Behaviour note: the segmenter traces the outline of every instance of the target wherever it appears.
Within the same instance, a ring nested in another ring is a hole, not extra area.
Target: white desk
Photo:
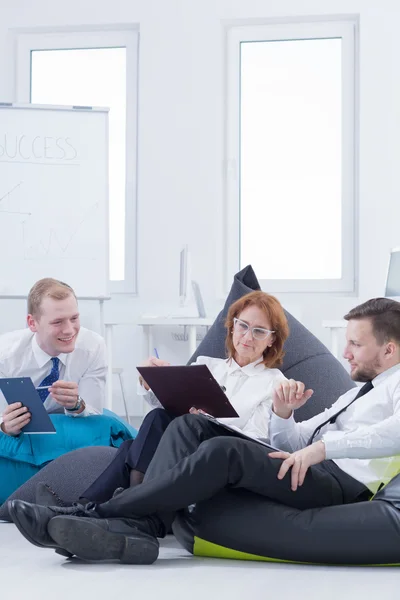
[[[333,355],[337,358],[339,358],[339,331],[345,329],[347,326],[347,321],[343,320],[324,320],[322,323],[322,327],[330,329],[330,338],[331,347],[330,349]]]
[[[137,325],[142,326],[147,345],[147,356],[154,355],[154,344],[153,327],[166,327],[183,326],[188,331],[189,353],[190,357],[195,351],[197,346],[197,342],[196,338],[197,334],[197,327],[204,326],[208,329],[213,323],[215,319],[213,318],[189,317],[145,317],[138,320]]]

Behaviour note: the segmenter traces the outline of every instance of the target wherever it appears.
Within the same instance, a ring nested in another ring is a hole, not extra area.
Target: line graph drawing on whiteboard
[[[14,182],[9,178],[5,185],[0,180],[0,236],[5,243],[7,237],[14,241],[15,248],[7,244],[4,249],[25,261],[36,260],[57,260],[61,259],[94,261],[98,259],[98,252],[93,243],[97,236],[99,239],[104,232],[98,228],[99,202],[93,202],[88,206],[84,199],[79,203],[80,212],[71,210],[68,200],[68,183],[61,187],[56,207],[52,195],[48,192],[45,182],[41,180],[39,186],[32,180],[28,185],[21,181]],[[91,228],[91,244],[87,245],[87,229]],[[37,203],[39,190],[41,198],[41,211]],[[43,203],[46,208],[43,212]]]
[[[31,216],[30,212],[19,210],[10,210],[10,203],[12,203],[14,197],[17,196],[16,192],[19,191],[23,183],[23,182],[21,181],[15,185],[9,190],[0,197],[0,212],[4,214],[18,214],[26,216]],[[18,209],[18,204],[16,207],[12,207]],[[12,199],[11,197],[13,195]]]
[[[90,206],[79,222],[66,229],[64,224],[58,227],[53,226],[48,229],[46,233],[36,236],[36,240],[33,243],[27,238],[32,237],[32,231],[30,237],[28,234],[29,220],[26,220],[21,223],[22,227],[22,234],[24,253],[24,260],[48,259],[89,260],[97,260],[92,252],[90,256],[80,250],[74,255],[73,249],[71,250],[74,241],[85,225],[91,219],[93,212],[99,208],[98,202]]]

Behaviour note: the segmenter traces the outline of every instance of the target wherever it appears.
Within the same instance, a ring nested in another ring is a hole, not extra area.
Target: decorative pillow
[[[281,370],[287,378],[303,381],[307,388],[312,388],[314,393],[311,399],[301,408],[295,412],[295,418],[299,421],[307,419],[329,407],[343,394],[355,385],[342,365],[319,340],[289,313],[285,311],[290,329],[290,334],[285,344],[285,355]],[[255,290],[260,290],[260,285],[250,264],[235,275],[232,286],[224,306],[206,335],[189,362],[194,362],[198,356],[226,357],[225,344],[226,331],[224,325],[228,310],[234,301]]]
[[[30,502],[35,502],[35,492],[37,484],[41,482],[48,484],[65,502],[69,504],[77,500],[111,462],[117,453],[117,448],[102,446],[92,446],[78,449],[61,456],[41,469],[26,464],[9,461],[4,461],[8,464],[3,465],[0,458],[0,477],[3,482],[3,475],[12,477],[14,488],[8,486],[9,493],[5,494],[8,500],[18,499]],[[0,508],[0,519],[9,520],[7,501]],[[19,468],[26,477],[24,484],[18,476]],[[3,497],[0,502],[4,501],[5,497],[2,492]],[[27,476],[31,478],[26,481]]]

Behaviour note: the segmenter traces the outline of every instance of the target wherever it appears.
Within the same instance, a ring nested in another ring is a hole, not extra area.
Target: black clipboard
[[[14,378],[0,378],[0,388],[8,404],[12,404],[17,402],[21,402],[23,406],[27,407],[31,415],[31,420],[21,431],[26,434],[56,434],[54,426],[30,377],[16,377]]]
[[[167,411],[176,416],[187,414],[192,407],[202,410],[217,418],[240,417],[206,365],[194,365],[189,366],[143,367],[136,368],[150,387],[162,405]]]

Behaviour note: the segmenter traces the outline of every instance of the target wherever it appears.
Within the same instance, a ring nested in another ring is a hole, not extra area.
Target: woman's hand
[[[208,414],[204,411],[200,409],[198,409],[194,407],[191,407],[189,411],[190,414],[202,414],[206,415]]]
[[[170,366],[169,362],[158,358],[153,356],[152,356],[147,359],[147,360],[143,362],[141,366],[149,367],[153,367]],[[140,384],[148,391],[150,388],[144,379],[140,375],[139,380]]]
[[[302,382],[291,379],[289,380],[281,381],[274,390],[273,395],[273,410],[279,417],[287,419],[291,416],[293,410],[297,409],[304,405],[312,395],[314,393],[312,389],[305,390],[305,386]]]

